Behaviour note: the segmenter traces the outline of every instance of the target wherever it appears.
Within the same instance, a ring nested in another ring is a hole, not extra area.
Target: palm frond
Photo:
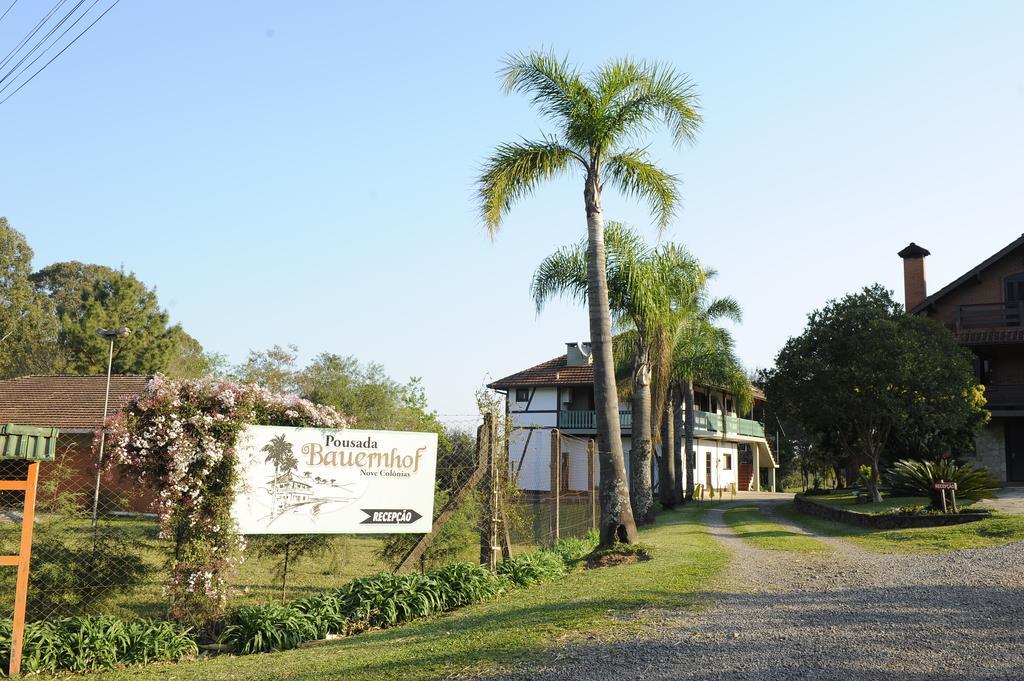
[[[618,187],[624,194],[647,201],[660,231],[667,227],[676,209],[680,199],[677,177],[658,167],[651,162],[646,151],[642,149],[631,149],[613,155],[607,159],[604,168],[608,180]]]
[[[546,302],[557,296],[564,296],[581,304],[587,302],[587,256],[585,243],[563,247],[545,258],[536,269],[531,284],[530,291],[538,312],[542,310]]]
[[[486,227],[493,237],[499,226],[502,218],[517,201],[530,194],[544,180],[550,179],[565,172],[573,159],[578,157],[573,150],[553,140],[545,138],[538,141],[526,141],[500,145],[486,163],[478,183],[478,194],[481,216]]]
[[[569,64],[567,58],[560,59],[551,51],[533,51],[507,55],[500,73],[505,94],[518,93],[530,95],[532,104],[544,115],[554,120],[564,127],[581,118],[592,102],[592,96],[575,67]]]
[[[742,322],[742,310],[739,304],[734,298],[728,296],[715,299],[708,303],[705,310],[704,315],[709,321],[728,320],[738,323]]]
[[[618,140],[648,132],[658,122],[665,124],[677,145],[693,141],[702,121],[699,111],[699,97],[690,78],[661,63],[636,62],[629,59],[621,59],[607,64],[596,83],[606,118],[606,134],[610,140]]]

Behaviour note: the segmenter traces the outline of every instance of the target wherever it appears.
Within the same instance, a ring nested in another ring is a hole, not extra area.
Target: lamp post
[[[121,327],[111,330],[101,328],[97,330],[97,335],[103,338],[108,339],[110,343],[109,348],[108,365],[103,413],[101,428],[101,438],[97,464],[97,470],[94,489],[94,495],[92,509],[92,528],[96,528],[98,513],[98,502],[105,443],[105,430],[109,399],[114,343],[116,338],[129,336],[130,330],[126,327]]]

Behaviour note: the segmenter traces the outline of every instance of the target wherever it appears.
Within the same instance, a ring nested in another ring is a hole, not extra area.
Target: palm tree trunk
[[[670,400],[672,410],[671,415],[674,425],[675,439],[673,443],[673,456],[676,462],[677,472],[675,485],[673,491],[676,503],[683,503],[686,499],[685,492],[692,472],[685,464],[683,453],[684,424],[681,388],[679,382],[674,382]]]
[[[630,460],[630,471],[631,507],[635,521],[641,525],[654,523],[653,494],[651,484],[652,432],[651,423],[651,372],[648,347],[642,338],[643,330],[638,328],[639,341],[637,345],[633,375],[632,420]]]
[[[665,509],[673,509],[677,503],[677,498],[675,493],[677,473],[676,458],[676,434],[671,395],[665,402],[662,419],[662,454],[660,458],[660,477],[658,486],[659,492],[659,499]]]
[[[594,393],[599,456],[601,517],[599,524],[601,546],[611,546],[617,542],[636,543],[638,538],[629,498],[620,428],[618,402],[615,382],[610,313],[607,283],[603,217],[600,204],[600,177],[593,169],[588,175],[585,188],[585,200],[588,230],[588,251],[587,256],[589,320],[594,369]]]
[[[686,493],[686,498],[692,498],[694,489],[694,481],[696,465],[696,454],[694,448],[694,420],[695,416],[693,386],[692,380],[688,379],[684,382],[685,428],[685,453],[687,469],[691,474],[687,476]]]

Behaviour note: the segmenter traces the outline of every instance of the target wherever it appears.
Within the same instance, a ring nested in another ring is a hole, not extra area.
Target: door
[[[1004,421],[1007,481],[1024,482],[1024,419],[1008,419]]]
[[[710,489],[712,486],[712,456],[711,452],[706,452],[706,467],[705,486]]]

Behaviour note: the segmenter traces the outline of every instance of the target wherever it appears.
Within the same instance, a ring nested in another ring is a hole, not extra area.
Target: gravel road
[[[659,613],[662,626],[646,637],[612,642],[572,643],[555,650],[544,663],[496,679],[602,679],[776,681],[801,679],[906,681],[1024,679],[1024,542],[993,548],[924,555],[882,555],[865,552],[844,540],[820,537],[836,549],[832,555],[809,555],[756,549],[736,537],[724,523],[721,508],[708,512],[710,530],[733,554],[730,570],[722,585],[708,589],[716,604],[702,612]],[[804,531],[777,517],[773,519],[796,533]],[[773,502],[757,501],[764,511],[771,513]]]

